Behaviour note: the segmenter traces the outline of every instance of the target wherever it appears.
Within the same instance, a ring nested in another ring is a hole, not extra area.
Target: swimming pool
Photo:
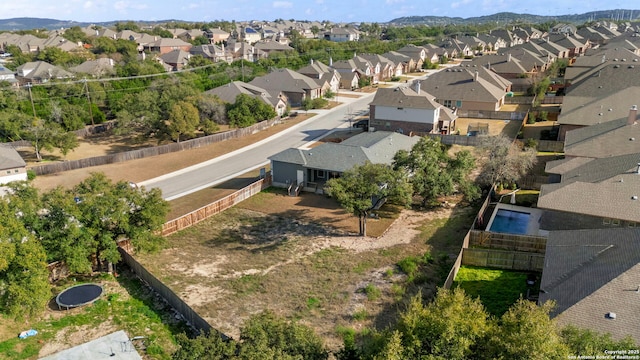
[[[516,234],[527,234],[528,225],[531,214],[529,213],[511,210],[502,209],[498,209],[494,217],[489,230],[493,232]]]

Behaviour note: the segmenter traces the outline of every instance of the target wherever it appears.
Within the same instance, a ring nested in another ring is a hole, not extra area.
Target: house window
[[[8,169],[7,174],[11,174],[11,171],[9,170]]]
[[[603,221],[603,225],[610,225],[611,223],[611,219],[609,218],[604,218]]]
[[[403,107],[398,107],[397,110],[403,110]]]
[[[15,168],[14,173],[18,173],[19,171],[20,170],[16,169]]]
[[[458,101],[460,100],[456,101],[456,106],[457,108],[461,108],[462,106],[462,101]]]
[[[316,177],[320,179],[324,179],[326,175],[325,176],[325,171],[323,170],[316,170]]]
[[[612,219],[611,223],[613,227],[614,226],[619,226],[620,224],[620,220],[618,219]]]
[[[450,100],[444,100],[443,103],[444,106],[450,108],[452,107],[452,101]]]
[[[628,224],[627,224],[629,228],[635,228],[636,226],[636,222],[628,222]]]

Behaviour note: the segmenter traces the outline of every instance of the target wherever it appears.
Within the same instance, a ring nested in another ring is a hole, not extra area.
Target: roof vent
[[[633,200],[638,200],[638,196],[636,195],[634,195],[630,198]]]
[[[629,65],[628,67],[629,69],[633,69],[634,67],[634,65]]]
[[[615,66],[614,64],[614,68],[620,68],[620,65],[616,64]]]
[[[632,137],[628,139],[631,141],[635,141],[635,139],[636,138]]]
[[[599,85],[598,88],[603,88],[603,86],[601,85]]]
[[[615,320],[617,316],[616,313],[612,312],[610,312],[606,314],[606,318],[613,320]]]
[[[623,58],[622,61],[625,62],[626,62],[626,58]]]
[[[632,62],[638,62],[638,59],[636,58],[632,60],[634,61]]]

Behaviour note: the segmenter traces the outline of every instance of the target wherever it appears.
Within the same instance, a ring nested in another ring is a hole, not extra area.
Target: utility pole
[[[31,89],[32,85],[31,83],[27,83],[27,85],[26,85],[28,89],[30,100],[32,107],[33,114],[34,118],[34,121],[37,117],[36,112],[34,104],[34,102]]]
[[[86,90],[86,95],[88,103],[89,112],[92,126],[92,128],[95,126],[92,111],[92,105],[88,88],[88,86],[86,78],[83,79],[84,86],[85,92]]]

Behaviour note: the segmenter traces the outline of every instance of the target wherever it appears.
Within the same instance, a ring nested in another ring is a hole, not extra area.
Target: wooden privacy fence
[[[523,235],[500,233],[491,232],[487,231],[471,230],[469,238],[469,247],[480,247],[492,249],[497,249],[544,254],[546,250],[546,246],[547,238],[542,236]]]
[[[431,134],[424,134],[424,136],[427,136],[433,139],[439,139],[442,144],[449,145],[475,146],[478,146],[482,140],[482,137],[472,136],[453,135]]]
[[[271,177],[269,172],[266,177],[255,182],[225,197],[185,215],[173,220],[166,222],[163,226],[161,236],[167,236],[196,224],[231,207],[248,198],[260,192],[265,188],[271,185]]]
[[[516,96],[512,97],[505,97],[505,104],[516,104],[529,105],[533,105],[533,103],[535,99],[535,97],[531,96]]]
[[[556,152],[560,153],[564,152],[564,142],[562,141],[540,140],[538,142],[537,149],[538,151],[547,152]]]
[[[243,137],[268,128],[280,121],[278,117],[277,119],[264,121],[246,128],[238,129],[194,139],[158,146],[101,156],[35,166],[30,168],[38,175],[43,175],[84,168],[122,162],[154,156],[175,152],[198,148],[215,143],[231,139]]]
[[[496,120],[523,120],[528,112],[517,112],[495,111],[466,110],[458,109],[457,115],[460,117],[469,118],[493,119]]]
[[[524,271],[533,271],[542,272],[544,265],[544,254],[528,253],[524,252],[474,248],[466,248],[462,250],[463,254],[461,263],[465,265],[496,268]]]

